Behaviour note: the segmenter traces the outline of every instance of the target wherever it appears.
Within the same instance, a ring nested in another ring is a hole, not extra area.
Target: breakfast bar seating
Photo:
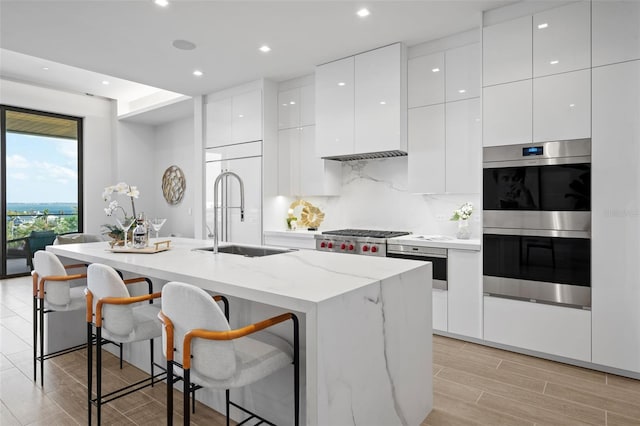
[[[160,293],[152,293],[152,284],[148,278],[141,277],[123,280],[116,270],[106,265],[95,263],[89,266],[87,270],[86,309],[87,333],[87,381],[88,423],[91,424],[93,404],[97,407],[97,423],[101,425],[101,411],[102,405],[131,393],[153,385],[167,376],[162,366],[154,363],[153,339],[161,335],[161,327],[157,317],[160,310],[159,304],[153,304],[154,300],[160,298]],[[119,344],[138,342],[149,340],[150,377],[144,379],[102,395],[102,344],[107,341]],[[126,285],[145,282],[149,285],[149,294],[131,297]],[[92,398],[93,382],[93,331],[95,327],[96,361],[96,397]],[[163,371],[155,375],[156,365]]]

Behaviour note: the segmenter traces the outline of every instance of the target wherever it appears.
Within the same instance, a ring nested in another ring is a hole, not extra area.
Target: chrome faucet
[[[233,176],[238,180],[240,187],[240,198],[241,202],[240,209],[240,220],[244,222],[244,185],[242,180],[239,175],[233,172],[229,171],[224,171],[218,175],[214,183],[214,225],[213,223],[214,231],[214,248],[213,253],[216,254],[218,253],[218,242],[219,238],[218,219],[218,186],[223,177],[229,176]]]

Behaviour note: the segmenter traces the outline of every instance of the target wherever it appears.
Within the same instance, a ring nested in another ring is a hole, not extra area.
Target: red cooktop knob
[[[354,250],[354,245],[352,244],[349,245],[349,250],[352,251]]]
[[[369,249],[370,248],[366,245],[365,244],[362,248],[362,251],[367,252]]]
[[[371,248],[371,252],[375,253],[376,251],[377,253],[378,249],[376,246],[372,246]]]
[[[346,249],[346,244],[344,243],[342,243],[340,247],[343,251],[344,250]]]
[[[329,242],[327,246],[328,246],[329,249],[333,248],[333,243],[331,242]]]
[[[326,243],[323,241],[322,243],[321,241],[320,247],[322,248],[326,247]]]

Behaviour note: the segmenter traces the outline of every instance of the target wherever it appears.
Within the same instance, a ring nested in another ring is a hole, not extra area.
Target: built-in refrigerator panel
[[[244,184],[245,210],[244,221],[240,221],[240,189],[238,181],[234,178],[227,176],[222,178],[219,185],[218,208],[218,219],[219,241],[231,242],[239,244],[262,245],[262,141],[223,146],[207,149],[205,153],[206,167],[206,222],[209,236],[212,237],[214,232],[214,183],[218,175],[226,170],[236,173],[242,180]]]

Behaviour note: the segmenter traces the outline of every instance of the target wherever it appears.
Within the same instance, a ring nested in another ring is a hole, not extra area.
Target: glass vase
[[[461,239],[469,239],[471,236],[471,230],[469,226],[469,222],[468,219],[462,219],[458,221],[458,229],[456,234],[456,238]]]

